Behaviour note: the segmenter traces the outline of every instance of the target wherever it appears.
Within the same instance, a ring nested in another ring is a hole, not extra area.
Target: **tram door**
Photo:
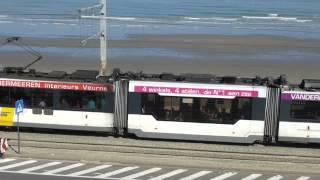
[[[264,140],[266,143],[275,142],[278,140],[278,134],[279,120],[280,100],[281,89],[280,88],[268,87],[267,90],[266,104],[264,126]]]
[[[308,122],[304,115],[304,106],[305,102],[301,101],[297,101],[287,100],[286,97],[286,92],[282,92],[282,97],[280,111],[279,135],[279,141],[297,141],[306,142],[309,135],[308,128]]]
[[[318,123],[309,123],[307,127],[309,136],[309,140],[307,141],[312,142],[320,142],[320,122]]]
[[[114,134],[117,135],[119,134],[123,135],[127,132],[128,124],[128,113],[127,115],[128,109],[127,105],[128,99],[128,84],[129,86],[128,80],[122,80],[122,79],[115,82],[115,95],[114,99],[115,104],[114,117],[114,122],[113,127],[114,125]]]
[[[310,101],[305,104],[307,104],[306,109],[307,109],[306,111],[312,116],[307,120],[309,120],[307,124],[308,137],[308,141],[311,142],[320,142],[320,102],[314,101]]]
[[[293,137],[303,138],[303,142],[319,142],[320,140],[320,116],[319,118],[320,112],[320,102],[312,101],[301,101],[294,100],[296,101],[290,101],[290,118],[292,122],[293,125],[286,129],[289,129],[287,130],[283,129],[282,131],[287,131],[287,134],[291,135]],[[291,130],[290,132],[288,131]]]

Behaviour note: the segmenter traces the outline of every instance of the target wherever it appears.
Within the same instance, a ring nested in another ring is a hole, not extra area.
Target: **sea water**
[[[107,0],[107,13],[108,39],[116,40],[119,39],[126,39],[135,34],[196,34],[229,35],[262,35],[283,36],[306,39],[320,39],[320,0]],[[49,38],[65,37],[86,38],[98,33],[99,23],[97,20],[80,19],[78,9],[98,4],[100,0],[9,0],[11,1],[0,0],[0,36],[44,37]],[[84,15],[96,15],[98,12],[90,11]],[[111,53],[118,55],[119,49],[115,53]]]
[[[303,38],[320,39],[320,0],[267,0],[107,0],[108,32],[109,38],[114,39],[119,39],[126,38],[131,34],[207,34],[230,35],[276,35]],[[0,1],[0,35],[14,35],[44,37],[75,36],[84,36],[94,33],[98,30],[98,22],[94,20],[79,20],[78,9],[97,4],[100,0],[16,0],[4,1]]]

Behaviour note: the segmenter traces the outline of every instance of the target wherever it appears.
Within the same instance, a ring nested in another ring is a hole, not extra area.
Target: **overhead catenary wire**
[[[100,15],[99,13],[103,6],[102,4],[98,4],[90,7],[84,8],[79,9],[79,18],[80,24],[79,22],[80,28],[80,35],[81,39],[85,39],[80,42],[83,47],[84,43],[82,42],[86,42],[86,41],[91,39],[96,36],[98,34],[94,28],[96,26],[94,26],[96,22],[93,20],[100,20],[97,18],[98,19],[83,18],[86,17],[99,17]]]
[[[30,46],[27,44],[23,42],[21,37],[9,37],[11,38],[7,38],[5,42],[1,44],[0,48],[1,47],[12,43],[13,44],[23,49],[28,53],[32,55],[38,57],[30,63],[26,65],[22,68],[24,70],[28,68],[35,63],[42,59],[42,55],[36,51]]]
[[[36,56],[41,56],[41,54],[36,51],[30,46],[22,42],[20,42],[20,44],[16,42],[14,42],[12,43],[22,48],[29,53]]]

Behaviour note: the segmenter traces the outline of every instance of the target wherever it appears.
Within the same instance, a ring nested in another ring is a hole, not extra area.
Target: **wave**
[[[13,23],[13,21],[1,21],[0,19],[0,24],[6,24]]]
[[[37,24],[33,23],[27,23],[27,25],[32,26],[37,26]]]
[[[23,19],[19,19],[17,20],[28,21],[34,21],[32,22],[37,21],[52,22],[74,22],[79,20],[75,19],[51,19],[35,18],[21,18]]]
[[[165,19],[148,18],[130,17],[107,17],[107,19],[115,21],[133,22],[144,23],[160,23],[165,21]]]
[[[138,24],[134,25],[127,25],[127,27],[148,27],[146,25]]]
[[[134,21],[138,19],[134,17],[107,17],[107,19],[112,20],[127,21]]]
[[[52,24],[56,25],[67,25],[65,23],[61,23],[56,22]]]
[[[306,22],[310,22],[313,20],[303,19],[299,19],[296,17],[282,17],[277,14],[268,14],[268,16],[242,16],[243,19],[260,20],[269,20],[280,21],[295,22],[302,23]]]
[[[238,18],[231,18],[215,17],[184,17],[184,19],[189,20],[193,20],[202,21],[200,20],[207,21],[238,21]]]
[[[289,17],[281,16],[275,13],[271,13],[264,16],[250,16],[228,17],[195,17],[191,16],[179,17],[141,17],[119,16],[111,16],[107,17],[107,20],[121,23],[125,23],[134,24],[134,26],[127,26],[130,27],[137,27],[137,23],[138,24],[146,26],[149,24],[170,25],[181,25],[185,24],[192,25],[204,25],[202,26],[211,25],[216,25],[241,24],[245,24],[253,22],[254,24],[265,23],[270,24],[281,22],[286,22],[293,23],[291,22],[299,23],[303,23],[310,22],[314,20],[308,19],[300,19],[297,17]],[[71,25],[75,26],[79,24],[79,18],[76,16],[72,17],[68,16],[58,16],[48,17],[47,15],[41,16],[27,17],[23,16],[9,15],[2,14],[0,17],[1,23],[10,23],[20,21],[31,23],[47,24],[60,25]],[[83,19],[82,23],[86,23],[92,20]]]
[[[278,17],[278,14],[274,13],[271,13],[267,15],[270,15],[268,16],[274,17]]]
[[[0,15],[0,19],[8,18],[8,15]]]

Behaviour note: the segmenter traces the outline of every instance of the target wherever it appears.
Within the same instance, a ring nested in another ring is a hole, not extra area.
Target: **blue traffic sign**
[[[22,98],[21,100],[17,100],[15,103],[15,110],[16,114],[19,114],[23,112],[24,106],[24,104]]]

